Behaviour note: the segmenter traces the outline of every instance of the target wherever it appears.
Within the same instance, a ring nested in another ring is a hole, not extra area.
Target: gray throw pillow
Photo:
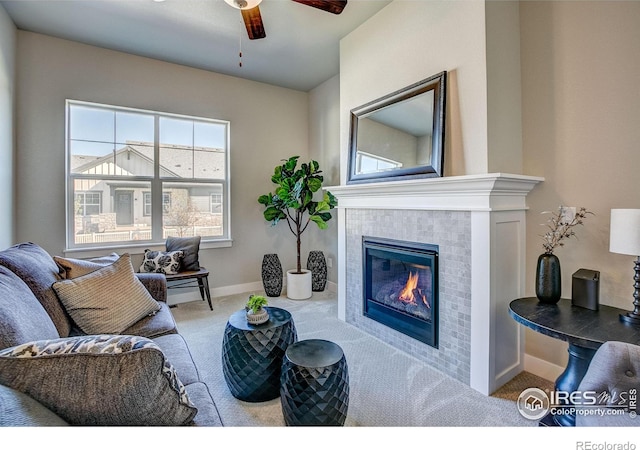
[[[54,324],[44,308],[26,284],[20,278],[7,268],[0,266],[0,349],[14,346],[28,341],[59,338],[60,336]]]
[[[177,251],[182,251],[184,254],[182,261],[182,271],[196,271],[200,269],[199,256],[199,248],[201,240],[201,236],[197,236],[193,237],[168,237],[166,241],[166,249],[168,252]]]
[[[170,426],[190,424],[197,412],[174,368],[157,345],[149,339],[137,336],[96,335],[31,342],[0,351],[0,383],[30,396],[72,425],[140,426],[147,425]]]
[[[161,307],[153,298],[149,292],[135,275],[128,253],[123,255],[114,263],[79,277],[60,281],[53,284],[54,289],[68,313],[85,334],[119,334],[141,319],[158,311]]]
[[[112,253],[109,255],[88,259],[82,259],[66,258],[55,256],[53,258],[56,263],[61,270],[61,275],[66,279],[70,279],[85,275],[113,263],[118,260],[120,256],[116,253]]]
[[[29,242],[25,242],[13,246],[0,252],[0,265],[5,266],[22,279],[42,305],[57,328],[60,337],[67,337],[71,329],[72,323],[55,293],[50,286],[61,279],[60,270],[51,256],[39,245]]]

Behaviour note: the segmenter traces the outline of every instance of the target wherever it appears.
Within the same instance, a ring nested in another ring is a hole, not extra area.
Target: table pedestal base
[[[555,383],[555,400],[557,400],[558,392],[565,393],[568,395],[578,390],[579,385],[585,375],[591,361],[596,351],[595,349],[584,347],[570,343],[568,350],[569,356],[567,366],[563,372],[557,379]],[[575,413],[570,412],[574,405],[567,399],[565,400],[561,398],[559,402],[550,406],[556,409],[556,414],[551,413],[540,421],[540,426],[575,426]]]

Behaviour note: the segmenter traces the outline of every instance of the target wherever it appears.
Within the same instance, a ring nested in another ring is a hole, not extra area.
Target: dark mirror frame
[[[444,159],[446,97],[447,72],[444,71],[440,73],[425,79],[378,99],[351,110],[348,174],[347,184],[418,178],[443,177]],[[432,134],[432,147],[430,164],[404,168],[392,169],[373,173],[361,174],[356,174],[356,163],[358,144],[358,128],[359,120],[375,112],[410,99],[433,90],[434,96]]]

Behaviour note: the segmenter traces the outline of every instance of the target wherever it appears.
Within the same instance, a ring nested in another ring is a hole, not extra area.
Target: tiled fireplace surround
[[[489,174],[336,186],[327,188],[338,198],[338,217],[339,317],[349,323],[396,348],[424,361],[436,369],[488,395],[523,370],[523,338],[521,330],[508,314],[508,302],[524,294],[525,216],[527,194],[542,178],[505,174]],[[439,245],[439,347],[434,348],[363,316],[362,236],[368,236]]]

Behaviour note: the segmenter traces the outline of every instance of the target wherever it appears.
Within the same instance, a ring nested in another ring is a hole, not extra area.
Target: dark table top
[[[238,311],[231,315],[227,324],[239,330],[248,331],[261,330],[279,327],[291,321],[292,318],[289,312],[281,308],[265,306],[265,308],[269,314],[269,320],[259,325],[253,325],[248,323],[246,319],[246,312],[244,309]]]
[[[543,304],[535,297],[515,299],[509,304],[509,314],[518,322],[542,334],[580,346],[595,349],[607,341],[620,341],[640,345],[640,327],[620,322],[619,315],[628,311],[617,308],[599,304],[599,310],[595,311],[572,305],[570,299],[562,299],[556,304]]]

